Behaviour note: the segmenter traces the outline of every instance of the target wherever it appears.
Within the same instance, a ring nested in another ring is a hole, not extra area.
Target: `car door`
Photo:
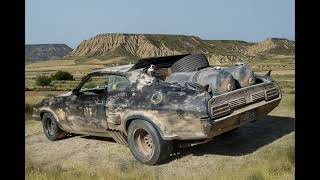
[[[106,100],[106,106],[107,120],[108,126],[111,130],[112,129],[121,124],[121,116],[120,114],[125,112],[125,109],[128,107],[130,98],[132,96],[132,92],[130,89],[130,84],[128,80],[125,76],[117,75],[110,75],[108,86],[108,97]]]
[[[83,84],[78,91],[74,93],[67,99],[66,106],[68,114],[67,118],[70,124],[72,129],[77,132],[104,132],[108,129],[106,119],[107,119],[106,114],[106,110],[105,106],[107,94],[108,78],[110,77],[107,75],[96,75],[89,78]]]

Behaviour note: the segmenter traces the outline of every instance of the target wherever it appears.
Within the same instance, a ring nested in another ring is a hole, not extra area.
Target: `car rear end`
[[[208,101],[208,113],[209,117],[204,120],[211,124],[209,129],[206,130],[207,138],[211,138],[215,136],[231,130],[238,127],[253,121],[260,117],[267,115],[270,112],[276,107],[277,107],[281,100],[281,91],[277,83],[272,80],[269,76],[257,76],[257,80],[256,84],[229,92],[220,95],[214,96]]]

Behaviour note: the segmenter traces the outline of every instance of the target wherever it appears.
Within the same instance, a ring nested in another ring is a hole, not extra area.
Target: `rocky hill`
[[[134,34],[112,33],[107,34],[101,34],[82,42],[69,54],[64,58],[73,58],[85,61],[89,59],[97,59],[104,60],[116,57],[121,57],[122,60],[136,59],[155,56],[163,56],[190,53],[205,53],[209,59],[211,61],[215,63],[226,63],[236,61],[249,61],[261,57],[276,55],[294,56],[295,42],[285,39],[269,38],[263,41],[255,43],[231,40],[203,40],[197,36],[175,35],[153,34]]]
[[[251,43],[242,41],[226,40],[203,40],[196,36],[174,35],[148,34],[126,34],[117,33],[113,34],[101,34],[84,41],[67,56],[69,58],[78,58],[82,59],[95,58],[103,60],[113,57],[122,57],[125,59],[136,59],[154,56],[162,56],[189,53],[205,53],[209,59],[215,63],[226,63],[236,61],[246,61],[254,59],[257,57],[269,55],[290,55],[294,56],[295,45],[294,41],[292,41],[285,39],[269,38],[261,42],[255,43]]]
[[[199,38],[194,36],[174,35],[143,34],[101,34],[89,39],[84,41],[75,49],[69,55],[79,57],[84,56],[88,57],[97,56],[130,56],[139,58],[155,56],[161,56],[172,55],[191,52],[210,52],[210,46],[205,42]]]
[[[285,39],[275,38],[268,38],[263,41],[259,43],[253,45],[247,48],[246,53],[247,54],[253,56],[258,55],[256,54],[266,53],[284,55],[290,55],[294,54],[295,48],[295,43],[296,42]]]
[[[25,45],[25,62],[31,62],[44,60],[55,59],[60,59],[62,58],[71,52],[73,49],[68,46],[65,44],[29,44]]]

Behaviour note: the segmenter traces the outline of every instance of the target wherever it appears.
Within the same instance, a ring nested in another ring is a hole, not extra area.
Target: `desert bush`
[[[51,85],[51,81],[52,81],[50,77],[43,75],[39,75],[41,76],[37,76],[36,79],[36,85],[41,86],[47,86]]]
[[[58,81],[63,80],[69,80],[73,81],[74,79],[73,75],[68,72],[62,71],[58,71],[52,75],[51,78],[53,80],[60,80]]]

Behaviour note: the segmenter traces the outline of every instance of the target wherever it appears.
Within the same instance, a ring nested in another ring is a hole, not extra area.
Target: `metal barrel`
[[[209,85],[209,92],[211,92],[215,94],[223,94],[223,93],[231,91],[235,89],[235,83],[236,83],[232,75],[228,72],[221,68],[217,68],[217,69],[209,67],[204,69],[200,70],[198,75],[193,77],[194,82],[195,82],[201,85]]]
[[[209,85],[208,91],[213,93],[214,94],[221,94],[234,90],[236,86],[235,85],[236,83],[234,79],[230,73],[221,68],[215,68],[207,67],[209,68],[205,68],[198,71],[188,72],[180,72],[174,73],[165,80],[168,82],[181,84],[179,85],[184,86],[186,82],[191,82],[199,84],[203,86]]]
[[[225,67],[224,70],[232,74],[233,78],[235,79],[238,86],[243,87],[247,87],[254,84],[256,79],[254,74],[250,67],[248,65],[241,63],[237,63],[235,66],[231,67]]]

